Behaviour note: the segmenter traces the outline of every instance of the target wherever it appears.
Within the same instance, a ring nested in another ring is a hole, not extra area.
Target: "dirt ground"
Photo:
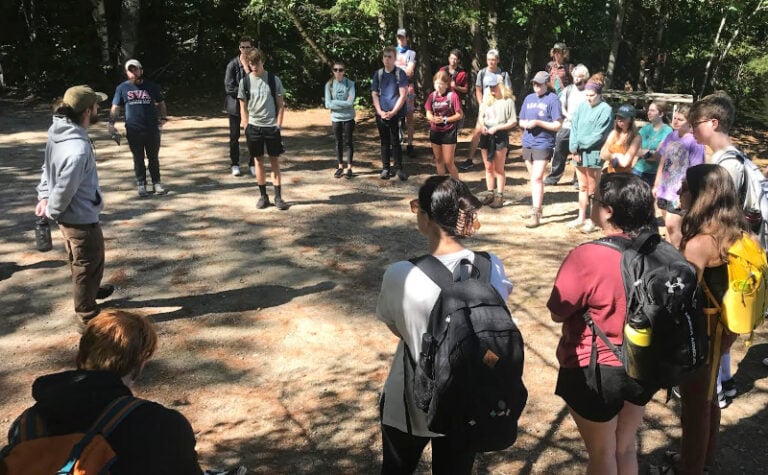
[[[137,198],[128,147],[110,141],[103,122],[92,129],[106,204],[102,218],[107,246],[106,280],[117,285],[116,294],[104,305],[132,309],[155,318],[160,332],[160,347],[134,391],[182,412],[195,427],[201,464],[211,468],[242,464],[255,473],[377,474],[381,449],[376,402],[396,345],[396,338],[373,317],[380,279],[387,264],[424,253],[427,245],[418,233],[407,203],[433,170],[424,127],[418,126],[416,159],[407,159],[408,182],[378,179],[378,136],[371,120],[362,120],[356,132],[355,178],[333,179],[334,153],[326,110],[288,110],[284,127],[286,154],[281,158],[288,211],[256,210],[257,186],[251,176],[233,177],[229,174],[226,119],[215,106],[203,114],[182,116],[170,106],[172,118],[164,133],[160,164],[169,195]],[[47,108],[0,100],[0,365],[0,434],[5,434],[11,422],[31,402],[30,387],[35,377],[72,367],[78,335],[70,317],[72,305],[68,271],[60,234],[54,229],[54,251],[39,254],[34,247],[34,207],[49,118]],[[517,134],[508,167],[508,203],[500,210],[481,210],[482,229],[467,245],[499,255],[516,287],[508,302],[526,340],[525,381],[531,394],[514,448],[478,456],[476,474],[567,474],[585,472],[586,452],[562,400],[553,395],[557,369],[555,350],[560,331],[544,307],[560,262],[572,247],[590,238],[565,228],[575,214],[576,191],[566,183],[546,189],[543,227],[527,230],[520,215],[528,209],[528,186]],[[768,370],[760,361],[768,356],[767,331],[761,327],[748,351],[740,342],[734,346],[733,366],[739,395],[723,413],[721,457],[715,473],[765,473],[765,447],[768,434]],[[660,463],[664,449],[674,448],[679,438],[679,404],[658,394],[649,405],[638,439],[640,463]],[[765,152],[766,135],[753,132],[740,138],[751,152]],[[481,191],[481,170],[461,174],[474,190]],[[465,157],[468,143],[465,134],[456,155]],[[418,471],[429,474],[428,453]]]

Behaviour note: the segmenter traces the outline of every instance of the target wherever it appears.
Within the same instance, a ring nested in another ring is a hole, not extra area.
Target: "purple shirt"
[[[691,132],[680,138],[676,130],[666,136],[657,150],[661,157],[662,170],[657,191],[657,197],[675,203],[679,202],[679,190],[688,168],[704,163],[705,157],[705,151],[704,146],[697,143]]]
[[[540,97],[535,93],[529,94],[525,99],[519,115],[519,120],[532,120],[536,119],[548,122],[558,121],[562,119],[561,106],[559,98],[555,93],[549,91]],[[539,127],[535,127],[532,129],[526,129],[523,134],[522,143],[523,148],[540,149],[553,149],[555,144],[555,137],[556,133]]]

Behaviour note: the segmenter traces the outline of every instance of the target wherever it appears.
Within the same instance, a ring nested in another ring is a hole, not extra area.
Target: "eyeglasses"
[[[419,201],[418,199],[414,199],[409,202],[410,208],[412,213],[418,213],[420,210]]]
[[[597,195],[593,193],[588,196],[590,202],[596,202],[602,205],[605,205],[605,202],[600,199]]]
[[[715,119],[709,118],[710,119],[705,119],[691,123],[695,127],[699,125],[700,124],[714,120]]]
[[[343,72],[346,70],[343,68],[333,68],[331,69],[335,72]]]
[[[254,47],[250,46],[241,46],[243,45],[239,46],[239,49],[251,49]]]

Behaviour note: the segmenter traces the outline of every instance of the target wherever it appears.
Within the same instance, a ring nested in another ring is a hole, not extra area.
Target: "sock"
[[[281,187],[280,185],[276,185],[275,187],[274,185],[275,195],[275,199],[281,199]]]
[[[261,197],[267,197],[266,186],[267,185],[258,185]]]

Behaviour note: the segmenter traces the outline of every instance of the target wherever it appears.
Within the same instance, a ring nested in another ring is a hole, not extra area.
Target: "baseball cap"
[[[550,77],[548,73],[544,71],[540,71],[535,74],[535,75],[532,80],[532,82],[539,84],[547,84],[549,80]]]
[[[64,104],[72,108],[75,113],[79,113],[88,109],[97,103],[107,100],[107,94],[100,92],[95,92],[89,85],[77,85],[67,89],[62,100]]]
[[[555,43],[552,49],[557,50],[567,50],[568,48],[566,44],[562,42],[559,42]]]
[[[407,37],[407,33],[406,29],[402,28],[401,28],[397,30],[396,36],[400,36]]]
[[[632,105],[628,104],[622,104],[618,109],[615,114],[615,115],[619,116],[623,118],[635,118],[636,114],[636,110]]]
[[[498,77],[496,74],[490,73],[486,74],[483,80],[483,87],[493,87],[499,84]]]
[[[143,68],[141,64],[138,60],[134,59],[129,59],[125,64],[125,70],[128,70],[130,66],[133,66],[140,69],[144,69]]]

